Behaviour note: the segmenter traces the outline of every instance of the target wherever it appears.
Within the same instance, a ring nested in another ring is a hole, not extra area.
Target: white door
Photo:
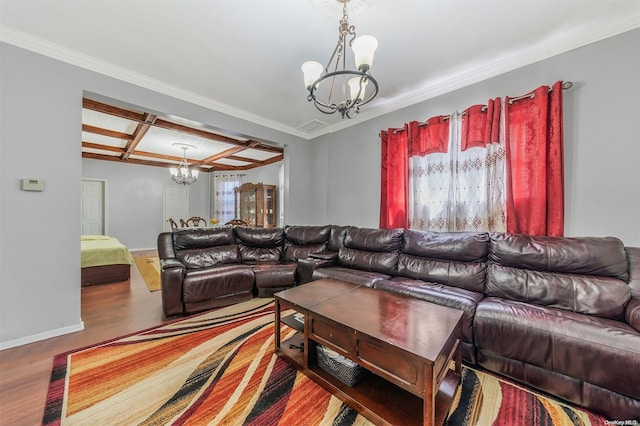
[[[169,220],[171,217],[180,227],[180,218],[185,220],[188,218],[189,208],[189,191],[187,187],[182,185],[165,185],[164,192],[164,231],[171,231],[171,226]]]
[[[105,235],[106,228],[105,223],[105,188],[106,182],[103,180],[98,180],[82,179],[81,184],[81,231],[82,235]]]

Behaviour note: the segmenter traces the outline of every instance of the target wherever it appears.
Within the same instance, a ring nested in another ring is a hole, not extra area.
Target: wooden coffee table
[[[281,327],[275,326],[275,353],[289,362],[319,384],[369,419],[378,424],[407,425],[413,424],[440,425],[444,422],[460,380],[461,372],[461,352],[460,339],[462,311],[383,291],[331,279],[322,279],[274,294],[276,324],[283,322],[299,332],[281,343]],[[319,343],[360,364],[372,373],[355,386],[348,386],[318,367],[315,348]],[[290,309],[304,315],[302,323],[291,315],[282,317],[281,312]],[[455,369],[449,368],[453,360]]]

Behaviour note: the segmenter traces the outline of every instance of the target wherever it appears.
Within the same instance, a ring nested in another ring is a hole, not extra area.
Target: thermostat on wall
[[[44,189],[44,181],[43,179],[39,179],[23,178],[22,181],[22,190],[27,191],[43,191]]]

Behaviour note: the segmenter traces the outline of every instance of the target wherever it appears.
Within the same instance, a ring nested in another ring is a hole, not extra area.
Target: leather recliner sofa
[[[454,233],[388,229],[363,229],[351,227],[346,232],[343,246],[332,260],[310,258],[299,260],[301,275],[311,279],[334,278],[417,298],[463,310],[462,340],[463,360],[470,365],[476,365],[557,397],[592,410],[610,419],[625,420],[640,420],[640,248],[626,247],[616,238],[537,237],[496,233]],[[402,235],[402,244],[398,247],[398,234]]]
[[[295,271],[295,285],[322,278],[334,278],[418,298],[463,311],[462,350],[465,363],[497,373],[536,389],[592,410],[611,419],[640,421],[640,248],[625,247],[618,238],[536,237],[495,233],[454,233],[393,229],[369,229],[350,226],[327,226],[285,226],[282,242],[282,261],[297,265]],[[227,288],[231,296],[216,296],[216,303],[182,304],[183,313],[217,303],[234,303],[237,297],[250,297],[249,285],[239,278],[244,289],[238,293]],[[220,269],[223,277],[235,268],[247,268],[247,275],[254,274],[253,290],[256,295],[255,278],[256,265],[236,258],[231,266],[220,262],[204,269]],[[167,297],[174,295],[176,283],[174,267],[177,254],[163,260],[163,304],[165,295],[165,275],[173,280],[167,291]],[[164,235],[165,241],[176,240],[179,252],[186,249],[180,238]],[[239,246],[241,229],[235,227],[234,245]],[[189,266],[184,265],[185,276],[190,275]],[[265,265],[279,263],[270,258]]]
[[[336,253],[343,237],[345,227],[327,226],[291,226],[267,229],[246,227],[198,229],[187,229],[161,233],[157,240],[161,269],[161,292],[164,317],[188,314],[249,300],[254,297],[270,297],[276,292],[292,286],[301,281],[298,275],[298,259],[307,257],[312,253]]]

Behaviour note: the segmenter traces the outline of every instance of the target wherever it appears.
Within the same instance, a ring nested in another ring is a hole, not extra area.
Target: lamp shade
[[[301,67],[304,74],[304,83],[306,88],[309,89],[315,80],[316,81],[320,77],[324,69],[322,65],[315,61],[306,61]]]
[[[352,101],[361,101],[364,97],[368,80],[366,77],[356,77],[349,79],[348,83],[350,88],[350,93]]]
[[[373,63],[374,53],[378,46],[376,38],[370,35],[365,35],[358,37],[352,42],[351,46],[354,52],[356,68],[361,71],[365,72],[369,70]]]

